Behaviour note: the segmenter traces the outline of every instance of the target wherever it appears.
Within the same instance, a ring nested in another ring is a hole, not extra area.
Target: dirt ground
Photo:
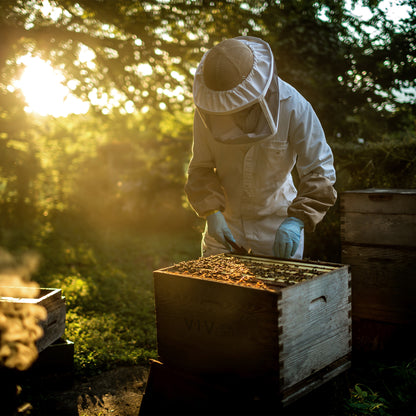
[[[149,377],[150,366],[143,366],[120,367],[83,380],[75,380],[62,386],[58,384],[54,386],[40,384],[29,405],[27,400],[21,401],[19,410],[11,416],[139,416],[140,409],[147,382]],[[283,415],[321,415],[337,414],[330,405],[329,397],[339,397],[339,383],[335,383],[332,387],[326,388],[320,393],[311,395],[306,401],[300,400],[299,404],[287,408]],[[325,409],[324,403],[332,409]]]
[[[138,416],[149,372],[149,367],[141,366],[133,366],[131,367],[120,367],[80,381],[75,380],[71,383],[66,383],[65,387],[56,386],[55,388],[42,388],[29,406],[25,403],[21,403],[18,415],[49,416]]]

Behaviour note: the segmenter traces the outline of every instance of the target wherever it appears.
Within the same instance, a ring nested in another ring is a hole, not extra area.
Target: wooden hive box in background
[[[352,284],[353,348],[365,351],[383,350],[408,345],[408,339],[404,345],[400,336],[406,336],[408,329],[416,324],[416,190],[380,189],[369,189],[345,192],[341,194],[341,224],[342,262],[351,266]]]
[[[66,304],[65,299],[62,295],[61,289],[49,288],[41,288],[39,294],[36,298],[0,298],[0,301],[28,304],[34,304],[42,306],[47,309],[47,319],[38,323],[42,327],[44,334],[36,343],[39,352],[41,352],[51,344],[63,336],[65,331],[66,309]],[[29,290],[33,290],[33,288],[29,288]]]
[[[216,380],[242,380],[254,388],[274,383],[276,394],[283,405],[288,404],[349,368],[351,347],[351,301],[350,274],[347,266],[337,264],[290,261],[243,256],[228,256],[242,258],[250,262],[278,267],[288,265],[307,271],[319,270],[320,275],[286,287],[278,286],[264,288],[248,287],[207,278],[192,276],[175,271],[175,266],[155,271],[154,276],[158,350],[160,360],[164,365],[186,373],[203,377],[212,377]]]
[[[45,307],[47,311],[47,319],[41,322],[40,324],[44,331],[44,335],[37,343],[38,351],[40,352],[63,336],[65,331],[66,311],[66,304],[65,297],[62,296],[62,289],[42,289],[38,300],[38,304]]]

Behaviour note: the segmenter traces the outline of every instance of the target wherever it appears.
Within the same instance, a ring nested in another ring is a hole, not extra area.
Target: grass
[[[160,231],[155,233],[116,229],[99,229],[91,233],[83,229],[79,231],[58,226],[38,245],[43,258],[42,265],[35,278],[42,287],[61,288],[67,304],[67,313],[65,337],[75,343],[75,368],[78,376],[88,376],[121,365],[131,365],[148,362],[149,358],[156,358],[156,335],[152,271],[178,262],[199,256],[199,233],[192,230],[179,234]]]

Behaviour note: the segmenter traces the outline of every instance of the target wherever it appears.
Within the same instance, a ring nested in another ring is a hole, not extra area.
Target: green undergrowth
[[[375,359],[368,358],[365,362],[362,361],[354,365],[352,373],[351,386],[349,390],[349,396],[345,401],[345,411],[348,416],[363,415],[390,416],[401,415],[412,415],[416,414],[416,354],[411,355],[407,354],[406,356],[401,358],[398,356],[394,359],[390,356],[379,357]]]
[[[65,297],[67,308],[65,338],[74,342],[75,352],[74,362],[77,375],[82,377],[98,373],[119,365],[147,364],[149,359],[157,357],[153,283],[153,271],[159,268],[168,266],[176,262],[199,256],[199,234],[190,230],[181,234],[177,233],[111,229],[89,230],[83,227],[62,227],[58,224],[39,244],[42,260],[41,267],[35,278],[43,287],[61,288]]]

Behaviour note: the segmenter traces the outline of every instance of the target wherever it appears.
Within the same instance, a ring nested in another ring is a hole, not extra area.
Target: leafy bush
[[[351,397],[348,401],[346,406],[348,410],[350,415],[373,415],[386,416],[390,414],[386,412],[386,401],[376,393],[368,387],[362,385],[356,384],[354,388],[350,389]]]
[[[387,136],[378,141],[368,142],[343,143],[335,142],[331,144],[334,153],[337,176],[337,189],[341,192],[347,190],[373,188],[397,188],[401,189],[410,188],[416,188],[416,138],[415,133],[409,132],[405,132],[392,136]]]

